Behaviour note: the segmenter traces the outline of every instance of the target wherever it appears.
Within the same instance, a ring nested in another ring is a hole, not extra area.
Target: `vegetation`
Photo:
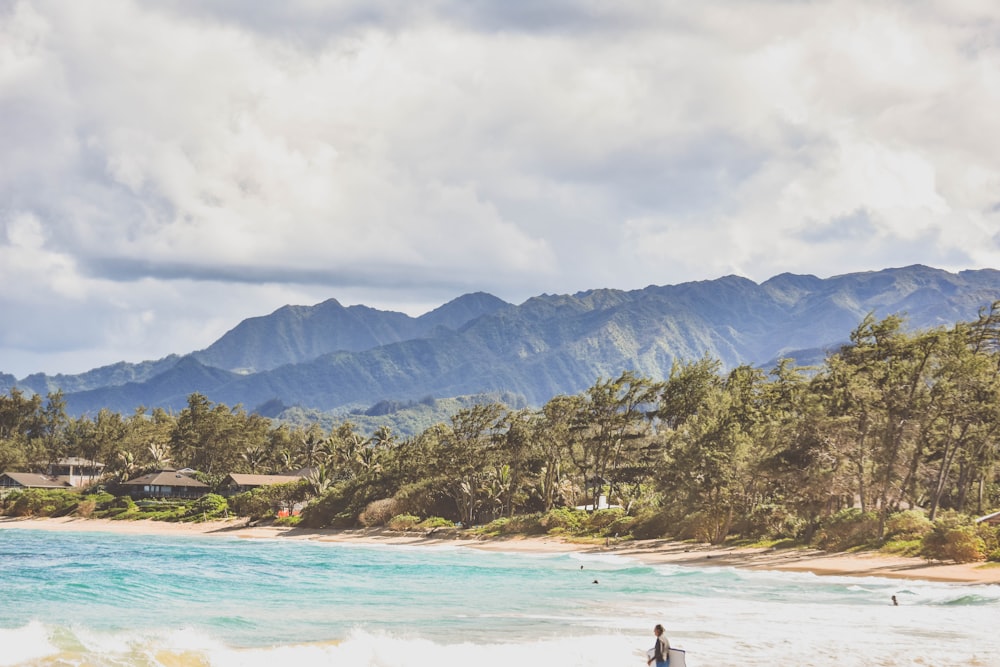
[[[384,424],[366,435],[350,420],[328,426],[279,424],[193,393],[179,414],[140,408],[127,417],[103,410],[93,417],[68,418],[60,393],[29,397],[16,390],[0,398],[0,469],[42,471],[49,462],[73,455],[108,463],[102,494],[27,491],[6,496],[2,511],[18,515],[77,513],[86,515],[197,520],[229,513],[263,519],[307,502],[300,517],[286,519],[309,527],[384,526],[401,530],[477,525],[488,534],[541,533],[620,539],[668,536],[717,543],[729,540],[788,540],[834,550],[886,545],[900,553],[917,553],[929,559],[965,561],[1000,557],[997,529],[973,524],[968,516],[1000,505],[998,466],[1000,426],[1000,302],[976,319],[951,328],[908,333],[899,317],[864,318],[845,345],[817,368],[795,368],[785,360],[769,371],[744,365],[726,371],[712,358],[678,362],[661,382],[630,371],[597,382],[580,395],[554,397],[538,409],[514,408],[500,401],[473,402],[409,438],[399,438]],[[216,494],[228,472],[269,473],[309,468],[307,480],[226,498],[216,495],[176,507],[150,506],[117,498],[119,482],[164,466],[193,467]]]

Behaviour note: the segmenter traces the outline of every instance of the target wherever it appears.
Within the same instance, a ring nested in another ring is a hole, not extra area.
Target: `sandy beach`
[[[407,534],[377,529],[357,530],[321,530],[281,527],[268,525],[248,526],[245,519],[182,524],[152,521],[120,521],[101,519],[59,518],[35,518],[29,519],[0,517],[0,530],[14,528],[59,531],[113,532],[135,534],[224,536],[252,539],[302,540],[420,546],[448,544],[501,552],[550,552],[611,553],[631,557],[646,563],[667,563],[702,567],[723,566],[762,570],[811,572],[818,575],[867,576],[959,583],[1000,584],[1000,563],[928,563],[922,559],[886,555],[875,552],[835,553],[803,549],[733,548],[660,540],[625,541],[608,545],[575,542],[551,536],[482,539],[464,536],[450,531],[433,531],[428,534]]]

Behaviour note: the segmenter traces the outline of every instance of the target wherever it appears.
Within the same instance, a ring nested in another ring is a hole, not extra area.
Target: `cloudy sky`
[[[630,289],[738,274],[760,282],[783,271],[828,275],[921,263],[951,270],[1000,266],[1000,6],[993,0],[829,0],[662,0],[434,0],[419,3],[382,0],[189,0],[73,2],[0,0],[0,372],[78,372],[120,360],[137,361],[204,348],[239,321],[289,304],[312,304],[330,298],[418,315],[466,292],[484,290],[517,304],[532,295],[608,287]]]

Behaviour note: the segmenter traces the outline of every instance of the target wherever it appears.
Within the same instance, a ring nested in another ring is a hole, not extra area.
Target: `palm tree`
[[[376,447],[383,449],[390,449],[396,444],[396,436],[392,432],[391,428],[387,425],[382,425],[377,428],[370,439],[370,443]]]
[[[163,469],[172,462],[170,446],[168,444],[157,442],[151,442],[148,446],[148,450],[151,460],[151,465],[156,469]]]
[[[119,450],[117,453],[117,464],[116,468],[118,481],[121,482],[127,481],[133,474],[136,468],[135,457],[131,451],[127,450]]]
[[[269,457],[267,449],[261,446],[253,445],[247,447],[241,454],[241,458],[245,461],[251,474],[257,474],[262,467],[264,467]]]
[[[321,463],[306,475],[306,480],[315,496],[320,496],[328,490],[332,484],[332,480],[329,475],[325,464]]]
[[[324,447],[325,439],[317,426],[313,426],[301,440],[301,455],[306,467],[313,467],[317,464],[325,461]]]

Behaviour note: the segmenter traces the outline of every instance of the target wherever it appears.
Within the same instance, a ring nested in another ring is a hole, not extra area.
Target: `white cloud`
[[[416,310],[480,288],[515,301],[537,293],[703,279],[734,272],[759,280],[786,270],[824,275],[920,262],[956,269],[999,264],[1000,130],[994,114],[1000,100],[1000,13],[992,2],[828,2],[600,3],[578,0],[550,4],[440,1],[399,11],[397,3],[157,3],[109,0],[99,13],[81,3],[17,2],[0,5],[0,138],[1,276],[7,286],[0,307],[18,311],[0,325],[0,371],[61,370],[72,356],[83,366],[203,348],[240,318],[330,297]]]

